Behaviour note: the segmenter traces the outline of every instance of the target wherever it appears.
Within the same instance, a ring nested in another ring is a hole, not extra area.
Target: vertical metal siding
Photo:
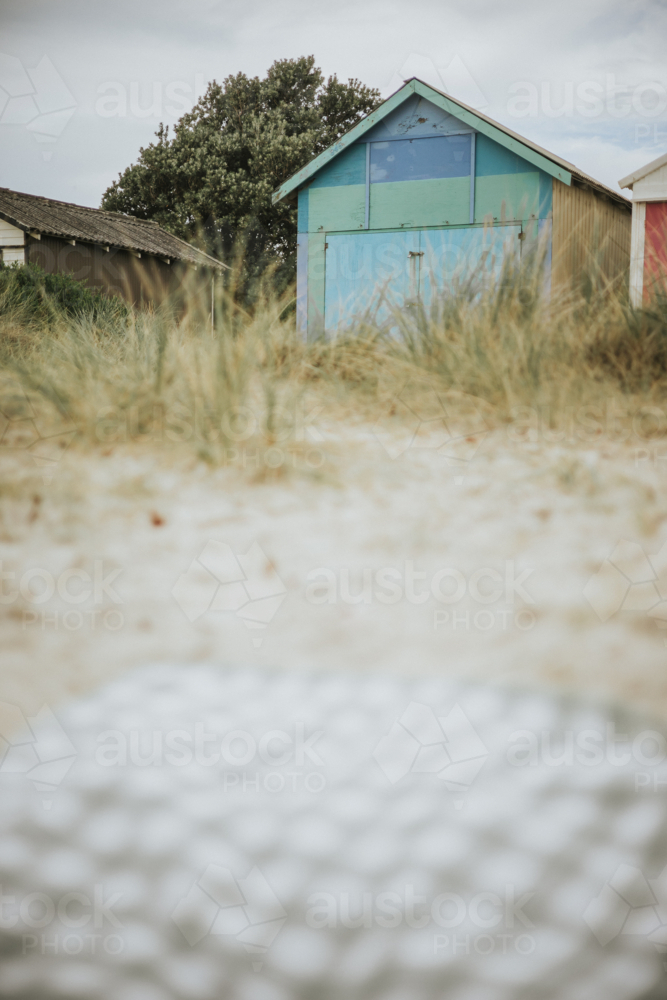
[[[569,187],[554,178],[553,183],[552,288],[555,294],[576,291],[585,276],[607,282],[628,282],[631,236],[631,212],[610,199],[605,199],[592,190],[574,183]]]

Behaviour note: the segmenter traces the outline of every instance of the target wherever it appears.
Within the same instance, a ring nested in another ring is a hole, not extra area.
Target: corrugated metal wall
[[[117,295],[134,304],[158,304],[168,296],[179,291],[187,280],[188,270],[186,266],[177,261],[167,264],[154,257],[145,255],[138,259],[127,251],[111,248],[108,253],[101,247],[77,242],[74,246],[64,240],[53,237],[42,236],[40,241],[28,237],[28,262],[37,264],[48,273],[68,273],[91,288],[100,290],[109,295]]]
[[[589,279],[595,281],[628,283],[631,241],[631,209],[599,195],[591,189],[573,182],[569,187],[554,178],[553,183],[552,290],[554,294],[574,292],[580,288],[583,281]]]

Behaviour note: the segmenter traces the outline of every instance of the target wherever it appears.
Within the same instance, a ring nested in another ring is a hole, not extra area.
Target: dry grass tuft
[[[218,290],[215,325],[211,325],[208,301],[193,294],[185,308],[111,313],[105,317],[50,315],[49,324],[26,320],[17,309],[0,314],[0,406],[4,448],[29,448],[46,459],[65,447],[106,450],[143,443],[153,448],[186,449],[213,465],[233,463],[242,449],[257,451],[257,475],[278,474],[268,457],[276,447],[297,452],[310,444],[301,415],[319,406],[338,419],[348,417],[400,423],[405,418],[456,424],[474,434],[479,427],[508,426],[515,437],[531,440],[574,427],[582,442],[639,433],[644,439],[667,432],[667,303],[659,300],[651,310],[632,310],[623,292],[602,286],[583,295],[549,300],[544,296],[539,270],[505,273],[496,288],[484,290],[469,283],[429,307],[395,310],[383,325],[369,318],[336,337],[305,344],[297,334],[289,296],[276,297],[265,287],[250,310],[239,306],[230,290]],[[299,463],[281,465],[281,473]]]

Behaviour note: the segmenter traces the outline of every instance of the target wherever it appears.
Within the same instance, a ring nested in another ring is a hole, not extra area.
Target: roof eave
[[[667,164],[667,153],[665,153],[638,170],[621,179],[618,183],[621,188],[627,188],[632,189],[633,184],[643,179],[651,173]]]
[[[109,247],[116,250],[139,253],[162,260],[166,258],[195,266],[210,267],[220,270],[229,270],[229,265],[215,259],[200,251],[205,260],[194,260],[188,257],[176,255],[167,251],[159,251],[149,250],[140,246],[125,246],[106,240],[97,240],[90,237],[81,237],[73,234],[69,235],[34,226],[28,226],[7,213],[0,210],[0,218],[22,231],[29,236],[35,233],[57,239],[69,239],[84,244],[102,247]]]

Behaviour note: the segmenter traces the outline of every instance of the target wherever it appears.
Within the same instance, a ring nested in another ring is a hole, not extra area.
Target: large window
[[[370,183],[469,176],[471,172],[471,156],[472,138],[470,134],[372,142],[370,146]]]

